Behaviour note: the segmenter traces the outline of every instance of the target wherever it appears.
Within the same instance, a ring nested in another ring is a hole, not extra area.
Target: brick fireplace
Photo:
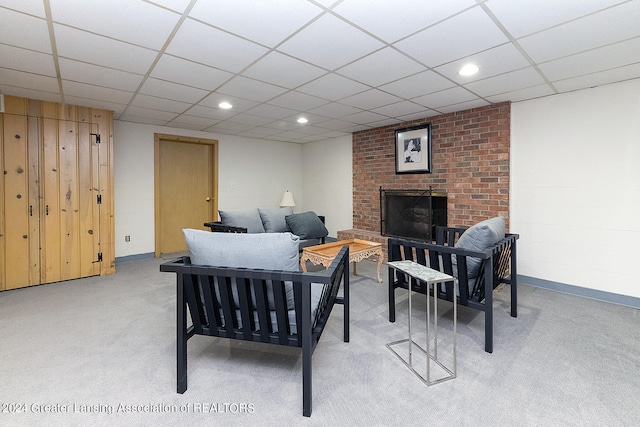
[[[447,216],[448,226],[467,227],[479,221],[495,216],[503,216],[509,229],[510,103],[505,102],[488,106],[357,132],[352,136],[353,170],[353,228],[364,232],[361,237],[376,241],[386,241],[377,237],[380,233],[380,187],[397,190],[408,189],[427,189],[431,186],[435,192],[447,193]],[[395,174],[395,129],[432,123],[433,174]],[[350,238],[354,233],[339,233],[338,237]]]

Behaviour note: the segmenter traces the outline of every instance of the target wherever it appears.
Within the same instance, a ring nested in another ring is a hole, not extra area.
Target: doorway
[[[217,204],[217,140],[212,140],[160,134],[155,134],[155,256],[159,257],[163,254],[183,252],[187,250],[182,231],[183,228],[205,229],[203,222],[216,220]]]

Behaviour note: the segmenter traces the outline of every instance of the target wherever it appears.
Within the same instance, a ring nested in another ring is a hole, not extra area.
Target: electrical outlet
[[[130,242],[130,237],[131,236],[127,235],[125,237],[125,242]]]

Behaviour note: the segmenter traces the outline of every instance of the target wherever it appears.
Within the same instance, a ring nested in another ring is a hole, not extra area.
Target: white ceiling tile
[[[519,43],[534,61],[541,62],[555,59],[640,36],[640,25],[638,25],[638,17],[640,17],[640,1],[631,1],[595,15],[591,15],[518,40]]]
[[[542,0],[518,0],[516,8],[513,0],[491,0],[486,3],[487,6],[513,37],[518,38],[564,23],[605,8],[620,2],[621,0],[574,1]]]
[[[483,100],[479,99],[475,99],[455,104],[445,105],[447,106],[440,107],[439,106],[437,110],[443,114],[467,110],[470,109],[477,108],[489,105],[489,103]]]
[[[487,97],[485,98],[490,102],[495,103],[508,101],[517,102],[522,100],[538,98],[551,95],[555,93],[549,84],[544,84],[542,85],[536,86],[518,90],[511,92],[507,92],[500,94]]]
[[[555,87],[562,92],[571,91],[607,84],[633,79],[638,79],[640,75],[640,63],[633,64],[621,67],[593,73],[572,78],[552,82]]]
[[[165,81],[153,78],[148,78],[141,88],[139,92],[143,94],[189,103],[196,103],[209,94],[209,92],[204,90]]]
[[[146,74],[158,53],[154,51],[86,32],[61,25],[54,24],[54,28],[58,54],[64,58],[74,59],[107,67],[140,74]]]
[[[340,99],[369,89],[369,87],[363,84],[333,73],[330,73],[315,80],[296,89],[301,92],[320,97],[330,100],[335,101]]]
[[[0,44],[0,59],[1,57],[0,67],[42,75],[56,77],[56,73],[53,55],[37,52],[3,44]]]
[[[125,116],[130,116],[142,117],[159,120],[166,122],[171,120],[177,116],[177,114],[172,112],[156,110],[133,105],[128,107],[125,113]]]
[[[402,120],[395,118],[386,118],[386,119],[378,121],[368,123],[367,125],[373,127],[383,127],[402,123]]]
[[[128,104],[134,93],[129,92],[82,83],[65,80],[63,80],[62,84],[65,95],[90,99],[100,99],[108,102],[120,104]]]
[[[476,4],[475,0],[450,0],[444,1],[404,0],[400,1],[396,0],[344,0],[332,10],[369,32],[389,43],[394,42],[424,28]]]
[[[0,67],[0,83],[4,85],[11,86],[18,88],[26,88],[30,90],[40,90],[49,93],[57,93],[59,89],[57,79],[53,77],[45,76],[29,73],[25,73]]]
[[[117,114],[124,112],[127,106],[126,104],[121,104],[117,103],[107,102],[103,100],[89,99],[82,97],[69,96],[65,94],[65,103],[75,105],[112,111]]]
[[[394,117],[402,116],[406,115],[425,111],[425,107],[410,101],[402,101],[400,102],[373,109],[371,111],[387,116]]]
[[[183,13],[186,9],[190,2],[190,0],[147,0],[151,3],[157,4],[180,13]]]
[[[378,89],[406,98],[412,98],[452,87],[456,84],[448,80],[432,71],[424,71],[382,86]]]
[[[259,45],[221,31],[190,19],[186,19],[166,50],[166,53],[235,73],[246,67],[266,53],[267,49]]]
[[[234,0],[232,4],[225,0],[209,0],[196,3],[189,15],[219,28],[252,40],[272,48],[309,22],[313,18],[322,13],[321,9],[309,2],[304,1],[260,0]],[[268,17],[268,25],[265,25],[265,17]]]
[[[249,110],[248,109],[248,114],[264,117],[272,119],[283,119],[297,113],[297,111],[291,109],[265,104],[261,104]]]
[[[464,85],[468,89],[482,97],[486,97],[511,91],[515,91],[544,84],[544,80],[536,70],[531,67],[528,67],[523,69],[499,75]]]
[[[306,111],[309,113],[316,114],[324,117],[333,118],[338,118],[343,117],[347,115],[354,114],[362,110],[362,109],[349,106],[335,102],[332,102],[313,109]]]
[[[52,50],[46,21],[42,19],[6,9],[0,7],[0,21],[2,24],[0,32],[0,43],[19,47],[32,50],[39,52],[51,54]],[[28,28],[28,32],[23,30]]]
[[[304,111],[319,107],[320,106],[327,103],[326,100],[298,92],[292,91],[269,101],[269,104],[297,110]]]
[[[185,114],[181,114],[173,119],[170,123],[177,124],[186,124],[197,127],[202,129],[218,124],[219,120],[194,116],[187,115]]]
[[[368,85],[376,87],[408,76],[425,70],[425,67],[394,49],[390,48],[385,48],[369,55],[337,70],[338,73]]]
[[[463,59],[452,62],[436,68],[435,71],[456,82],[461,84],[465,84],[477,80],[479,80],[530,66],[529,62],[512,43],[508,43],[485,51],[473,54]],[[472,76],[462,76],[457,73],[463,66],[470,63],[474,64],[479,67],[479,72]]]
[[[358,113],[351,115],[343,117],[344,120],[354,123],[362,124],[366,124],[379,121],[388,119],[389,117],[381,114],[375,113],[371,111],[363,111]]]
[[[560,80],[620,67],[630,63],[632,64],[640,62],[640,37],[609,46],[566,57],[539,65],[540,69],[548,79],[553,81]]]
[[[640,15],[640,0],[517,0],[454,0],[437,2],[418,0],[301,0],[293,2],[278,0],[122,0],[94,2],[71,0],[0,0],[0,90],[9,95],[111,109],[124,120],[240,135],[302,143],[370,128],[485,105],[489,102],[518,101],[640,77],[640,28],[634,23]],[[465,61],[475,61],[481,69],[474,77],[463,78],[456,73]],[[52,26],[56,40],[51,42],[43,8],[51,1],[53,16]],[[64,95],[60,94],[51,47],[56,45]],[[195,4],[192,17],[179,22],[179,15]],[[388,44],[394,41],[410,59],[393,51]],[[294,121],[303,113],[310,121],[304,127]],[[223,100],[233,103],[231,111],[216,106]],[[437,68],[420,71],[424,65]],[[510,45],[515,34],[517,45]]]
[[[316,126],[310,125],[306,124],[308,125],[301,125],[298,131],[306,135],[321,135],[326,133],[327,131],[326,129]]]
[[[413,56],[427,66],[434,67],[502,44],[508,41],[507,37],[495,25],[480,7],[476,7],[431,27],[395,44],[402,51]]]
[[[267,117],[260,117],[245,113],[241,113],[233,117],[226,121],[237,123],[242,123],[247,125],[256,126],[263,126],[267,124],[272,122],[274,120]]]
[[[42,85],[33,88],[28,86],[16,85],[14,86],[15,81],[6,81],[3,77],[3,71],[0,67],[0,92],[6,95],[10,95],[32,99],[37,99],[45,101],[58,102],[62,102],[62,100],[58,90],[52,91],[43,90]]]
[[[401,99],[393,95],[381,91],[377,89],[373,89],[354,95],[341,100],[340,103],[365,110],[367,110],[394,103],[399,102]]]
[[[221,133],[232,132],[240,132],[255,128],[255,126],[247,124],[234,122],[230,121],[231,120],[227,120],[217,124],[207,130],[214,131],[220,131]]]
[[[264,127],[258,127],[247,131],[243,133],[244,136],[256,138],[262,138],[274,135],[281,132],[280,130]]]
[[[160,59],[152,71],[151,76],[176,83],[208,90],[214,90],[233,76],[231,73],[211,67],[165,54]]]
[[[44,4],[42,0],[3,0],[0,8],[6,8],[36,16],[41,18],[45,18],[46,16],[44,8]],[[5,22],[0,19],[1,22]]]
[[[232,114],[236,114],[240,112],[244,112],[258,105],[258,102],[254,101],[226,95],[218,93],[213,93],[203,100],[199,102],[199,105],[212,108],[219,109],[218,105],[222,102],[228,102],[232,104],[234,108],[227,110],[222,111],[227,111]]]
[[[289,121],[280,120],[276,120],[271,122],[264,126],[267,128],[279,130],[278,131],[280,132],[293,130],[298,129],[300,125],[297,123]]]
[[[332,15],[325,15],[279,46],[278,50],[330,70],[336,69],[352,61],[383,47],[381,42],[339,19]]]
[[[442,114],[441,113],[430,109],[424,109],[423,111],[405,115],[399,116],[397,118],[404,122],[407,121],[411,121],[426,118],[432,117],[438,115]]]
[[[412,99],[412,101],[429,108],[439,110],[438,107],[465,102],[477,99],[477,97],[468,91],[460,87],[455,87],[448,89]]]
[[[125,114],[118,117],[117,116],[117,120],[127,122],[139,123],[144,124],[164,126],[166,124],[167,120],[151,118],[148,117],[136,116],[132,114]]]
[[[239,113],[236,111],[217,108],[206,107],[198,104],[194,106],[187,110],[185,114],[198,117],[213,119],[218,121],[225,120],[237,115]]]
[[[246,76],[258,79],[262,81],[281,86],[289,89],[293,89],[310,81],[326,73],[324,70],[299,60],[277,52],[271,52],[242,73]]]
[[[130,105],[174,113],[182,113],[191,107],[191,104],[186,103],[147,95],[143,94],[137,94]]]
[[[241,76],[237,76],[218,89],[217,92],[235,97],[243,98],[255,101],[263,102],[273,98],[286,92],[287,89]]]
[[[66,80],[84,83],[132,92],[136,91],[143,79],[142,75],[125,72],[104,67],[63,58],[59,58],[59,62],[61,77]]]
[[[122,0],[110,0],[106,2],[96,1],[56,0],[50,0],[51,12],[53,21],[118,40],[157,50],[161,49],[180,17],[178,14],[142,1]]]

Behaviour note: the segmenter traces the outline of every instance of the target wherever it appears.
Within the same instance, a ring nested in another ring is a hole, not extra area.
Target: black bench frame
[[[484,251],[472,251],[455,248],[455,243],[466,229],[437,226],[435,244],[404,239],[388,238],[388,261],[411,260],[458,278],[459,292],[457,299],[458,304],[483,311],[485,316],[485,352],[493,353],[493,290],[502,283],[509,283],[511,291],[511,317],[517,317],[517,281],[516,242],[520,235],[507,233],[505,237],[495,245]],[[395,288],[408,289],[407,276],[389,267],[389,322],[395,322]],[[480,269],[473,287],[469,292],[469,280],[467,276],[467,260],[470,256],[481,259]],[[453,282],[445,284],[445,290],[437,288],[437,297],[451,302],[455,296]],[[411,278],[411,289],[425,295],[428,289],[425,283]],[[456,256],[457,270],[454,275],[452,254]]]
[[[160,271],[177,273],[177,392],[181,394],[187,390],[187,342],[194,334],[296,347],[302,348],[303,376],[303,415],[309,417],[312,411],[312,365],[311,358],[335,303],[342,304],[344,309],[344,342],[349,342],[349,248],[345,245],[327,270],[309,273],[255,269],[192,265],[189,257],[183,257],[160,265]],[[295,309],[295,334],[289,322],[285,286],[285,282],[293,282]],[[311,319],[311,283],[327,284],[315,316]],[[277,325],[277,329],[272,325],[267,293],[267,283],[271,283]],[[341,283],[343,291],[341,298],[337,296]],[[187,308],[190,314],[191,326],[187,322]],[[259,319],[257,323],[254,318],[255,313]],[[237,296],[232,295],[235,287]],[[237,315],[239,311],[241,326]]]
[[[205,222],[203,225],[206,227],[209,227],[212,232],[217,232],[240,233],[246,233],[248,232],[247,228],[238,226],[223,225],[221,221],[213,221],[209,222]],[[317,239],[320,242],[317,244],[326,244],[326,237],[322,237]],[[325,222],[325,216],[319,216],[318,217],[324,225]],[[302,249],[300,247],[300,252]]]

